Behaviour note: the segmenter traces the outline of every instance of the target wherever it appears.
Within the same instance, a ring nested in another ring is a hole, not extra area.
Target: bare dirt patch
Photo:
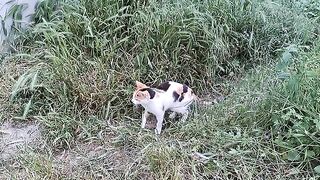
[[[20,149],[23,149],[30,145],[34,144],[40,140],[41,139],[41,135],[38,124],[27,124],[16,126],[9,122],[5,122],[4,124],[0,126],[0,159],[5,160],[7,159],[18,154]]]
[[[53,167],[58,175],[61,177],[71,177],[76,178],[80,177],[95,178],[116,178],[128,170],[130,165],[134,162],[134,158],[132,156],[132,152],[121,148],[112,147],[112,146],[109,142],[105,143],[91,141],[89,142],[77,144],[74,148],[63,151],[54,156],[53,161]]]

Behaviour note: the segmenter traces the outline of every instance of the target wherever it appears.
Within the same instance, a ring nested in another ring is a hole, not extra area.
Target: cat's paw
[[[146,124],[146,120],[147,122],[146,117],[143,117],[141,123],[141,128],[145,128]]]
[[[143,130],[146,126],[146,122],[142,122],[141,124],[141,128],[143,128]]]
[[[169,116],[170,119],[174,119],[176,116],[176,112],[172,112]]]
[[[184,114],[181,119],[182,122],[186,122],[187,118],[188,118],[188,114]]]
[[[155,133],[156,135],[160,135],[161,131],[161,129],[155,129]]]

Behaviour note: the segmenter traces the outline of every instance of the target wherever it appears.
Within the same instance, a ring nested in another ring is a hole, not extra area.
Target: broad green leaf
[[[300,159],[300,155],[298,151],[294,150],[288,152],[288,158],[287,156],[288,160],[292,161],[296,161]]]
[[[320,174],[320,165],[319,165],[314,168],[314,169],[316,173]]]
[[[33,88],[35,88],[37,83],[38,71],[36,71],[32,78],[31,84],[30,85],[30,89],[33,90],[35,89]]]
[[[32,97],[27,104],[26,103],[25,107],[22,118],[25,119],[26,118],[31,106],[32,101]]]
[[[296,137],[304,137],[306,135],[302,134],[294,134],[291,136]]]

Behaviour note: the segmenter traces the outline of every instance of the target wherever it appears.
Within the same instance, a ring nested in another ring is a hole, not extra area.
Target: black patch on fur
[[[188,86],[184,84],[183,87],[183,93],[186,93],[188,90]]]
[[[184,98],[184,94],[187,93],[188,90],[188,86],[184,84],[183,85],[183,93],[182,91],[181,95],[178,100],[179,100],[180,103]]]
[[[178,100],[179,96],[179,95],[175,90],[173,93],[174,102],[176,102]]]
[[[170,85],[169,81],[165,82],[159,85],[157,88],[158,89],[165,91],[167,91],[169,89]]]
[[[162,108],[163,112],[165,109],[165,107],[163,105]]]
[[[155,96],[156,92],[150,88],[144,88],[139,91],[148,91],[149,95],[150,95],[150,99],[153,99]]]
[[[180,103],[184,98],[183,93],[178,100],[179,100]]]

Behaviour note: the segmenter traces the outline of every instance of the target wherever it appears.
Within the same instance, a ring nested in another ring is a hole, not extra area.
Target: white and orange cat
[[[176,82],[168,81],[162,84],[156,88],[152,88],[140,82],[136,81],[136,88],[133,94],[132,102],[136,105],[142,105],[145,110],[142,116],[141,128],[145,128],[147,118],[151,112],[153,114],[156,116],[157,122],[155,132],[156,134],[160,134],[162,129],[162,125],[164,117],[165,111],[169,110],[174,112],[168,117],[173,119],[176,115],[176,113],[182,114],[182,122],[186,121],[189,113],[189,107],[197,98],[193,92],[191,88],[184,84],[181,84]]]

